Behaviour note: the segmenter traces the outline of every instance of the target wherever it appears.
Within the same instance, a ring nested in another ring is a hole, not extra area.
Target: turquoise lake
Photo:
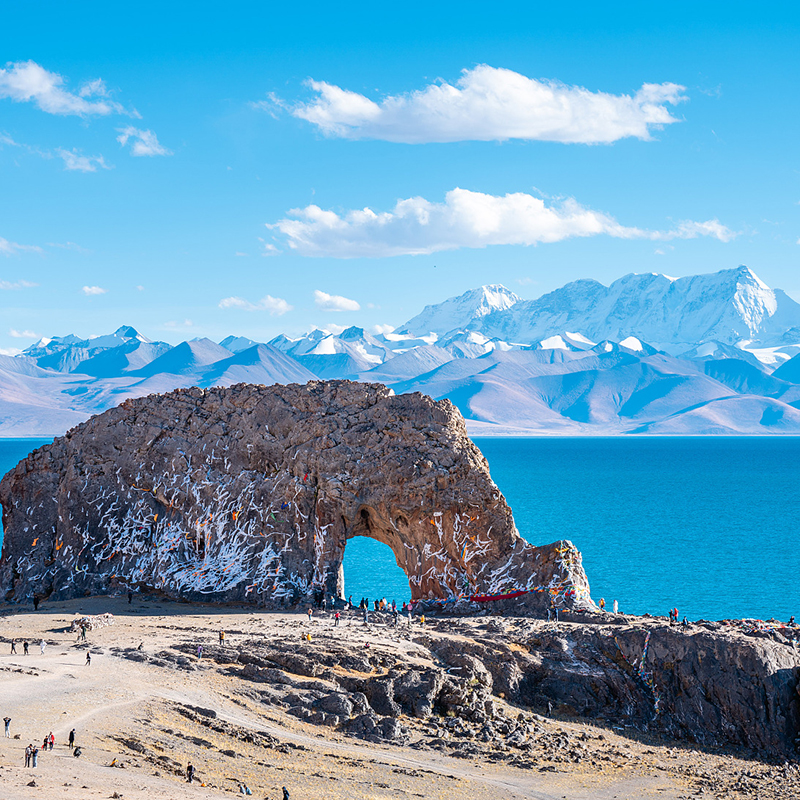
[[[664,614],[673,606],[690,618],[773,617],[786,621],[790,615],[800,616],[800,437],[615,438],[480,438],[475,440],[489,461],[492,476],[510,504],[520,533],[535,545],[570,538],[581,552],[595,600],[604,597],[608,605],[617,598],[622,612]],[[348,542],[344,562],[346,590],[357,601],[363,596],[401,601],[409,597],[408,585],[387,546],[359,537]],[[0,439],[0,475],[45,440]]]

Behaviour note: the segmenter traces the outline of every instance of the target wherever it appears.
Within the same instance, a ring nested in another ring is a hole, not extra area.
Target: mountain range
[[[771,289],[746,266],[714,273],[674,279],[660,274],[629,274],[607,287],[593,280],[578,280],[534,300],[524,300],[501,285],[485,285],[426,308],[389,334],[373,334],[354,326],[337,334],[317,328],[297,340],[281,335],[266,343],[231,335],[220,342],[197,338],[175,346],[148,339],[131,326],[122,326],[112,334],[83,340],[73,335],[42,339],[16,356],[0,356],[0,436],[58,435],[75,424],[128,398],[190,386],[206,387],[244,382],[271,384],[337,378],[384,383],[399,393],[416,391],[451,400],[462,412],[472,434],[743,434],[800,433],[800,305],[780,289]]]

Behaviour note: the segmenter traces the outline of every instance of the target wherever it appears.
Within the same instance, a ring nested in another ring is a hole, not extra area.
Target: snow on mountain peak
[[[471,328],[473,322],[493,313],[508,310],[522,299],[501,284],[490,284],[469,290],[460,296],[449,298],[441,303],[426,306],[422,312],[397,329],[396,333],[421,336],[433,333],[443,336],[453,331]]]
[[[711,339],[730,344],[746,339],[777,345],[789,329],[800,325],[800,305],[780,290],[771,290],[749,267],[741,266],[734,269],[674,279],[655,273],[625,275],[606,287],[594,280],[574,281],[535,300],[518,302],[511,307],[478,318],[470,325],[489,336],[512,341],[539,341],[561,333],[566,329],[577,331],[595,341],[609,340],[619,341],[630,336],[667,348],[682,350]]]

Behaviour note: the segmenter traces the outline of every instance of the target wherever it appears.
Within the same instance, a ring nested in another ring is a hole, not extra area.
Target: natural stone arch
[[[418,394],[396,396],[382,385],[317,381],[304,385],[190,389],[133,400],[92,419],[28,457],[0,482],[5,537],[0,565],[0,584],[9,599],[21,599],[32,592],[64,597],[128,586],[158,590],[173,598],[253,601],[264,605],[297,601],[321,590],[340,595],[342,559],[347,538],[366,534],[388,545],[409,578],[413,599],[526,592],[540,601],[552,590],[564,604],[592,606],[579,555],[569,542],[535,549],[518,535],[509,507],[490,477],[486,461],[466,433],[463,419],[448,400],[437,402]]]

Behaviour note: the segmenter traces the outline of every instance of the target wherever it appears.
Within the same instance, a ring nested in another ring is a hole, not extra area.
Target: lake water
[[[569,538],[580,549],[595,599],[618,600],[622,612],[663,614],[674,605],[691,619],[737,617],[800,617],[800,437],[615,438],[476,438],[489,463],[493,477],[511,505],[520,534],[536,545]],[[344,559],[346,594],[402,600],[409,597],[408,583],[388,547],[363,537],[349,541]],[[44,440],[0,440],[0,475]]]

